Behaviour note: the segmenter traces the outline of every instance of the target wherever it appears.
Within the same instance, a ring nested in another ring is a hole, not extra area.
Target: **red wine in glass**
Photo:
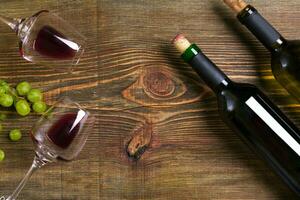
[[[19,43],[20,52],[23,58],[29,61],[39,64],[55,66],[58,69],[64,70],[78,63],[84,51],[86,39],[73,27],[68,23],[56,15],[46,10],[42,10],[28,18],[22,19],[13,19],[0,15],[0,20],[6,24],[17,33],[20,42]]]
[[[37,35],[33,48],[42,55],[52,58],[57,59],[71,59],[75,57],[76,53],[79,49],[79,46],[75,43],[71,41],[70,41],[61,33],[57,31],[57,30],[50,26],[46,25],[46,26],[42,27]]]
[[[80,129],[80,127],[81,119],[80,119],[76,121],[77,117],[77,113],[69,113],[60,117],[60,119],[53,124],[49,130],[47,134],[48,138],[56,145],[61,148],[64,149],[68,148],[71,143]]]
[[[65,160],[69,161],[75,159],[82,149],[93,126],[95,119],[89,112],[85,110],[78,104],[67,98],[61,100],[49,109],[34,126],[31,132],[31,136],[35,147],[35,157],[31,167],[19,185],[11,195],[7,198],[1,196],[0,200],[15,200],[31,176],[35,171],[48,163],[55,162],[60,158],[59,160]]]

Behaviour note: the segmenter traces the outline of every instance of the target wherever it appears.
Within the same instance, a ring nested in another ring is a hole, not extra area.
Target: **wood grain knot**
[[[135,130],[134,130],[133,134],[131,138],[127,143],[126,147],[126,151],[129,157],[134,159],[137,160],[139,159],[149,146],[151,142],[153,131],[152,124],[150,123],[146,123],[141,127],[140,127]]]
[[[150,92],[151,94],[161,98],[171,96],[174,92],[176,87],[174,82],[168,74],[165,73],[167,72],[161,71],[148,71],[143,78],[143,83],[145,91],[146,92]]]
[[[209,91],[200,81],[192,79],[188,79],[185,75],[173,71],[165,66],[149,66],[141,68],[140,75],[135,82],[122,91],[122,96],[129,101],[137,103],[144,106],[160,107],[161,108],[166,107],[170,107],[176,105],[182,105],[194,102],[206,97]]]

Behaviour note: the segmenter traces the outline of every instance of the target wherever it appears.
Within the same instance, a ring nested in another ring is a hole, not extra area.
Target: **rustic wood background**
[[[259,160],[221,120],[218,114],[216,100],[213,93],[206,87],[192,70],[180,58],[178,53],[169,43],[176,33],[182,32],[199,45],[208,56],[235,81],[254,83],[268,94],[296,124],[300,126],[300,107],[274,79],[270,69],[270,57],[268,53],[247,30],[238,23],[233,14],[220,0],[97,0],[2,0],[0,4],[1,14],[8,15],[13,17],[28,16],[41,9],[49,9],[66,19],[88,38],[87,52],[72,74],[26,62],[19,56],[16,36],[4,25],[0,24],[0,78],[14,84],[23,80],[31,81],[32,85],[44,89],[49,105],[60,95],[69,95],[88,108],[97,116],[97,123],[85,147],[77,160],[72,162],[61,162],[47,166],[36,173],[21,194],[20,199],[32,200],[37,199],[54,200],[93,199],[159,199],[163,200],[186,199],[297,199],[294,195],[263,162]],[[6,160],[0,163],[0,194],[7,194],[12,191],[31,164],[33,153],[32,145],[28,132],[38,116],[32,115],[23,119],[12,113],[3,124],[4,128],[0,135],[0,148],[6,152]],[[288,39],[300,38],[300,0],[254,0],[250,2]],[[10,142],[7,136],[9,130],[17,127],[22,128],[24,135],[23,139],[16,143]]]

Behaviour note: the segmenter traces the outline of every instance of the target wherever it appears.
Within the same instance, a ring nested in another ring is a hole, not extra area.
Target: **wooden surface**
[[[259,160],[221,120],[218,114],[216,100],[213,94],[181,59],[169,41],[179,32],[185,33],[191,41],[196,42],[211,59],[235,81],[254,83],[268,94],[296,124],[300,126],[300,106],[275,81],[271,74],[269,54],[248,31],[239,24],[230,10],[219,0],[150,0],[89,0],[81,1],[53,0],[49,1],[33,0],[5,0],[0,3],[1,13],[15,17],[28,16],[38,10],[47,9],[54,11],[78,28],[88,39],[87,51],[80,65],[70,74],[28,63],[19,57],[16,37],[5,25],[0,25],[0,77],[14,83],[24,80],[30,81],[34,86],[44,88],[49,104],[61,94],[71,96],[93,112],[97,117],[97,124],[79,158],[72,162],[61,162],[47,166],[36,173],[21,194],[20,199],[72,200],[77,199],[159,199],[163,200],[190,199],[297,199],[293,194],[263,162]],[[30,165],[33,155],[32,145],[28,134],[18,143],[12,143],[7,138],[7,133],[10,128],[21,127],[26,134],[38,116],[22,118],[12,115],[4,124],[4,130],[0,136],[0,148],[6,151],[6,160],[0,164],[0,190],[2,195],[11,192]],[[288,39],[300,38],[300,0],[257,0],[251,1],[260,12]]]

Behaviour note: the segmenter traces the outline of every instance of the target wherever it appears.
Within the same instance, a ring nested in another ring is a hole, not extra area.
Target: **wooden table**
[[[30,81],[34,87],[42,88],[45,92],[47,101],[50,105],[59,95],[69,95],[97,115],[97,123],[85,147],[77,160],[72,162],[61,162],[47,166],[36,173],[21,194],[20,199],[70,200],[77,199],[162,199],[240,199],[297,199],[293,194],[263,162],[259,160],[221,120],[218,114],[216,100],[213,94],[196,75],[180,58],[178,52],[170,45],[170,40],[179,32],[185,33],[191,41],[198,43],[210,58],[235,81],[254,83],[268,94],[296,124],[300,126],[300,107],[274,79],[270,69],[270,57],[268,53],[256,39],[238,23],[233,14],[220,0],[172,0],[73,0],[27,0],[21,1],[3,0],[0,4],[1,13],[14,17],[27,16],[41,9],[49,9],[66,19],[88,38],[87,51],[79,66],[75,68],[72,74],[26,62],[19,57],[16,37],[6,26],[0,25],[0,78],[14,84],[23,80]],[[32,145],[28,133],[33,123],[38,118],[35,114],[23,119],[12,113],[7,121],[3,122],[4,129],[0,135],[0,148],[6,151],[6,160],[0,164],[0,194],[9,194],[23,176],[31,163],[33,155]],[[288,39],[300,38],[300,0],[288,1],[257,0],[252,2],[270,22]],[[23,139],[15,144],[7,139],[8,130],[19,126],[24,133]]]

